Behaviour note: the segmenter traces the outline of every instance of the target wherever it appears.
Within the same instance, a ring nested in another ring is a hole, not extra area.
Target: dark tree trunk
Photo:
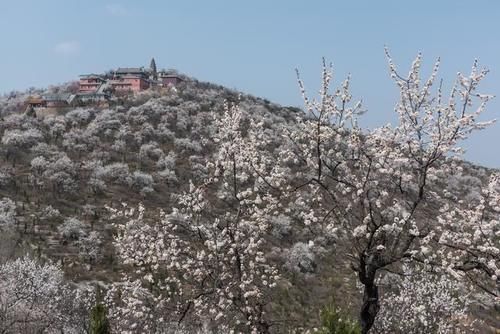
[[[260,334],[269,334],[270,332],[270,327],[267,323],[263,322],[261,322],[257,324],[257,332]]]
[[[372,327],[380,307],[379,302],[378,286],[374,283],[374,279],[370,282],[365,284],[364,287],[363,301],[360,314],[360,319],[362,330],[362,334],[367,334]]]
[[[364,285],[363,302],[360,311],[361,334],[368,334],[374,323],[380,307],[379,300],[378,286],[376,285],[375,281],[377,270],[380,266],[375,256],[367,256],[363,253],[360,257],[359,278],[360,282]]]

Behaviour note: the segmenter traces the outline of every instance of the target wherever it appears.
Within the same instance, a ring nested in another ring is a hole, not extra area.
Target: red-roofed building
[[[150,83],[148,79],[148,72],[143,68],[118,68],[116,71],[112,72],[112,77],[108,82],[114,91],[122,92],[129,91],[133,92],[137,92],[148,89],[150,87]]]
[[[79,92],[87,93],[90,92],[96,92],[102,84],[106,82],[105,78],[99,75],[91,74],[89,75],[82,75],[80,76],[79,87]]]
[[[163,72],[160,72],[158,76],[158,80],[160,85],[164,87],[170,86],[174,86],[180,83],[182,80],[178,75],[172,74],[167,74]]]
[[[81,75],[79,85],[79,93],[104,93],[112,91],[117,92],[139,92],[157,86],[161,87],[174,86],[182,81],[180,76],[173,74],[168,74],[165,71],[157,72],[154,59],[152,58],[150,68],[138,67],[130,67],[120,68],[102,75],[97,74]]]
[[[150,85],[147,79],[140,75],[127,74],[122,76],[116,77],[108,81],[108,82],[114,91],[126,91],[137,92],[148,89]]]

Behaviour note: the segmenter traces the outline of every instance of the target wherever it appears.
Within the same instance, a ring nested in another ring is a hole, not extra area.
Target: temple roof
[[[67,93],[63,93],[59,94],[48,94],[43,96],[43,99],[46,101],[67,101],[71,94]]]
[[[38,96],[29,96],[25,101],[26,103],[33,104],[40,104],[46,101],[42,98]]]
[[[144,74],[148,72],[143,68],[119,68],[114,72],[117,74]]]
[[[104,75],[96,74],[82,74],[84,75],[79,75],[80,78],[93,79],[98,79],[105,80],[103,76]]]

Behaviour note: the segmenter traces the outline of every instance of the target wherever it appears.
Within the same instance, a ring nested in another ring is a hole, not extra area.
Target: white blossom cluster
[[[439,245],[444,247],[434,257],[433,261],[439,261],[450,270],[464,272],[466,277],[472,281],[480,284],[483,289],[500,301],[500,175],[492,174],[487,185],[483,190],[479,200],[468,203],[461,201],[459,206],[448,204],[442,207],[438,218],[439,228],[436,238]],[[490,280],[482,280],[481,276],[488,276]]]
[[[16,220],[16,206],[14,202],[9,198],[2,198],[0,201],[0,231],[4,229],[13,227],[14,224]]]
[[[471,319],[469,309],[472,298],[466,286],[447,274],[427,272],[423,268],[410,270],[406,268],[405,275],[402,279],[398,277],[392,277],[385,283],[390,285],[390,291],[383,295],[381,305],[381,310],[378,316],[375,328],[376,332],[387,333],[406,333],[410,334],[427,333],[445,334],[450,333],[475,333],[474,325],[476,321]]]
[[[94,303],[94,296],[92,292],[85,289],[73,289],[64,280],[64,273],[58,265],[50,264],[40,264],[30,257],[23,257],[0,265],[0,333],[22,333],[35,332],[54,333],[58,332],[71,333],[81,333],[86,330],[89,318],[88,314]]]

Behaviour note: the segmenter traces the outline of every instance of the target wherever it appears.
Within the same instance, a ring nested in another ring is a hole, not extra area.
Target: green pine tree
[[[329,305],[325,306],[322,310],[320,314],[321,320],[321,328],[318,333],[323,334],[361,334],[361,329],[356,321],[354,321],[344,312],[340,308],[336,307],[334,303],[330,303]]]
[[[103,304],[97,303],[92,309],[90,319],[90,334],[111,334],[108,318],[107,320],[107,312],[106,308]]]
[[[153,74],[156,74],[157,73],[157,69],[156,65],[155,60],[154,58],[151,59],[150,68]]]

